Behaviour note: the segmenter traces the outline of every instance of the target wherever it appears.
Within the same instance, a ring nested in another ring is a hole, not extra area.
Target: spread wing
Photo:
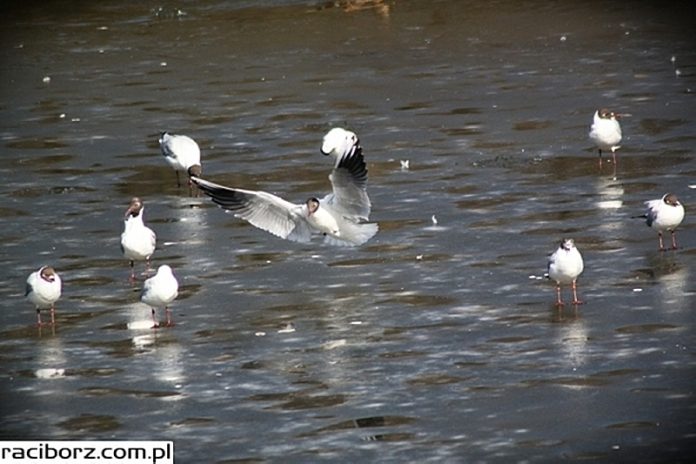
[[[232,212],[238,217],[247,221],[256,227],[282,238],[306,243],[311,237],[311,228],[302,214],[303,205],[294,204],[267,192],[236,189],[216,184],[194,176],[190,179],[207,195],[217,204],[223,208]]]
[[[333,191],[322,199],[322,205],[340,215],[351,217],[357,220],[367,221],[372,207],[366,191],[367,181],[367,171],[361,147],[356,145],[338,161],[329,177]]]

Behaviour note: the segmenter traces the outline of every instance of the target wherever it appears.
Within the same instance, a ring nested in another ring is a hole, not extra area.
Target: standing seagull
[[[161,326],[157,321],[154,310],[164,308],[166,313],[166,326],[172,326],[171,312],[168,306],[178,295],[178,282],[174,275],[169,265],[161,265],[158,269],[156,275],[146,280],[144,284],[141,296],[141,301],[151,307],[153,323],[153,329]]]
[[[675,230],[681,223],[685,214],[684,208],[675,194],[667,193],[660,199],[656,199],[645,202],[647,209],[645,214],[635,217],[646,218],[646,225],[658,231],[659,245],[660,251],[664,251],[663,236],[663,231],[667,230],[671,232],[672,246],[673,251],[677,249]]]
[[[38,270],[30,274],[26,282],[26,288],[25,297],[35,305],[37,313],[37,321],[39,326],[42,325],[40,310],[50,308],[51,316],[51,324],[55,325],[55,302],[60,298],[62,289],[62,283],[60,277],[52,267],[48,266],[43,266]]]
[[[281,238],[301,242],[309,242],[313,233],[324,234],[326,244],[342,246],[356,246],[365,243],[378,232],[378,224],[366,222],[371,208],[366,192],[367,174],[366,165],[356,136],[354,142],[339,156],[335,155],[337,160],[329,177],[333,191],[321,199],[312,196],[302,204],[294,204],[267,192],[232,188],[213,183],[193,176],[192,181],[217,204],[257,227]],[[325,149],[326,143],[321,152],[330,153],[340,149]]]
[[[189,176],[200,176],[202,172],[201,158],[200,149],[197,143],[190,137],[183,135],[174,135],[167,132],[162,132],[159,141],[162,153],[169,164],[175,170],[177,178],[177,187],[181,186],[179,171],[184,172]],[[187,185],[191,186],[190,178]]]
[[[556,282],[557,286],[557,300],[556,304],[559,308],[564,305],[561,296],[561,284],[572,284],[573,298],[572,304],[577,305],[582,303],[577,296],[576,280],[583,271],[584,267],[583,259],[579,251],[575,246],[573,239],[567,238],[562,240],[559,247],[548,259],[548,277]]]
[[[611,150],[613,158],[614,165],[616,165],[616,157],[615,152],[620,146],[619,144],[622,139],[622,131],[618,119],[620,115],[604,108],[595,112],[592,124],[590,128],[589,137],[595,143],[598,148],[599,156],[599,166],[602,167],[602,150],[606,151]]]
[[[133,282],[135,279],[134,260],[146,260],[146,265],[145,274],[150,269],[150,257],[154,253],[156,245],[156,235],[151,229],[144,225],[143,219],[144,211],[144,207],[143,202],[137,197],[133,197],[125,214],[124,231],[121,235],[121,248],[125,257],[130,260],[131,274],[130,278]]]

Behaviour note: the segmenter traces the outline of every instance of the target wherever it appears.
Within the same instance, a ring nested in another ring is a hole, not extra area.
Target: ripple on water
[[[74,432],[96,433],[114,431],[121,428],[121,424],[115,416],[107,415],[82,414],[58,423],[58,425],[64,429]]]
[[[78,193],[87,193],[96,192],[95,188],[75,186],[61,186],[41,187],[37,186],[29,187],[23,187],[13,190],[7,194],[14,198],[33,198],[42,197],[48,195],[60,195]]]
[[[411,386],[416,387],[426,387],[459,383],[469,379],[472,377],[463,377],[446,374],[424,374],[407,380],[406,383]]]
[[[350,397],[342,394],[324,395],[311,393],[317,389],[311,387],[311,389],[284,393],[266,393],[253,395],[248,398],[250,401],[267,402],[277,403],[265,409],[297,410],[316,409],[337,406],[345,403]]]
[[[67,143],[54,138],[47,137],[45,138],[39,138],[17,139],[11,141],[6,144],[7,148],[18,149],[36,150],[47,149],[65,148],[69,146]],[[24,159],[21,163],[28,166],[52,164],[67,161],[74,157],[71,155],[64,154],[62,155],[49,155],[37,157],[29,159]]]
[[[616,332],[623,334],[634,334],[653,333],[668,330],[675,330],[679,328],[679,326],[668,324],[660,324],[656,323],[654,324],[649,324],[633,325],[620,327],[615,329]]]
[[[640,429],[651,428],[655,428],[660,426],[660,422],[642,421],[633,421],[629,422],[625,422],[610,424],[604,428],[611,429],[631,430]]]
[[[338,422],[309,432],[302,433],[300,437],[309,437],[324,434],[355,429],[369,428],[396,427],[414,424],[418,421],[416,418],[404,416],[370,416],[368,417],[360,418]]]
[[[86,396],[93,396],[97,397],[112,396],[142,398],[168,398],[182,396],[179,392],[126,389],[107,387],[83,387],[78,390]]]

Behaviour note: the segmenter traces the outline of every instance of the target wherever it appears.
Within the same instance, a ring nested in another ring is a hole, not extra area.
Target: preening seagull
[[[162,153],[170,166],[175,170],[177,179],[177,186],[181,186],[179,172],[184,172],[188,176],[200,176],[202,172],[201,158],[200,149],[197,143],[191,138],[185,135],[176,135],[166,132],[162,132],[159,141]]]
[[[55,324],[55,302],[60,298],[62,290],[62,283],[59,276],[53,267],[49,266],[43,266],[38,270],[30,274],[26,282],[26,289],[25,296],[29,301],[35,305],[37,316],[37,322],[39,326],[43,325],[40,313],[41,309],[50,309],[51,319],[51,324]]]

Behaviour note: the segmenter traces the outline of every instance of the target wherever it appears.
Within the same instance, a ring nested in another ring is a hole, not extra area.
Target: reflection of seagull
[[[167,132],[162,132],[159,142],[162,152],[166,160],[175,171],[177,178],[177,185],[181,187],[179,172],[184,172],[189,176],[200,176],[202,173],[200,149],[197,143],[190,137],[183,135],[174,135]]]
[[[367,170],[356,135],[345,130],[341,135],[333,129],[325,138],[322,147],[322,153],[336,157],[336,164],[329,177],[333,191],[321,199],[311,197],[303,204],[294,204],[267,192],[230,188],[195,177],[190,178],[201,190],[212,198],[214,202],[255,226],[279,237],[299,242],[308,242],[311,238],[312,233],[324,234],[326,243],[342,246],[354,246],[363,244],[375,235],[378,230],[377,223],[366,223],[370,210],[370,202],[366,192]]]
[[[130,279],[135,281],[134,261],[146,260],[146,271],[150,268],[150,257],[154,253],[156,244],[156,235],[151,229],[144,225],[143,219],[144,211],[144,207],[143,202],[137,197],[133,197],[125,215],[124,231],[121,235],[121,248],[125,257],[130,260],[131,274]]]
[[[613,158],[614,166],[616,162],[615,150],[620,148],[619,144],[622,138],[622,133],[620,125],[617,119],[619,115],[607,109],[601,109],[595,112],[589,135],[598,148],[599,156],[599,166],[602,167],[602,150],[607,151],[611,150]]]
[[[667,193],[660,199],[646,201],[647,209],[644,215],[635,217],[646,219],[646,224],[654,229],[658,230],[659,248],[663,252],[665,249],[663,243],[663,231],[667,230],[671,232],[672,245],[672,249],[677,249],[675,230],[681,223],[685,214],[684,208],[675,194]]]
[[[25,295],[29,301],[35,305],[37,313],[37,319],[38,325],[42,325],[40,310],[50,308],[51,316],[51,324],[55,324],[55,302],[61,297],[62,283],[59,276],[51,266],[43,266],[38,270],[30,274],[26,282],[26,290]]]
[[[152,307],[152,316],[155,329],[160,326],[155,317],[155,309],[165,308],[167,321],[165,325],[169,326],[173,325],[171,318],[171,312],[168,306],[178,295],[178,283],[171,269],[168,265],[161,265],[158,269],[156,275],[146,280],[144,284],[141,296],[141,301]]]
[[[576,279],[583,272],[584,266],[583,259],[580,253],[575,246],[573,239],[568,238],[562,240],[559,247],[548,259],[548,277],[557,282],[557,306],[563,306],[564,304],[561,298],[561,284],[572,284],[573,298],[572,304],[578,305],[582,303],[577,296]]]

